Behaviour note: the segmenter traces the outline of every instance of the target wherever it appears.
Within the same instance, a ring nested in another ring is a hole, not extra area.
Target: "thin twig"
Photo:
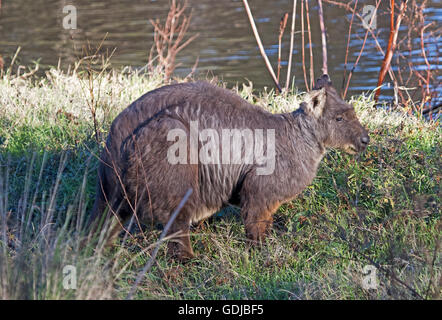
[[[313,51],[312,47],[311,30],[310,26],[309,9],[309,4],[308,6],[309,1],[307,0],[306,1],[306,11],[307,23],[309,42],[310,64],[310,87],[313,88],[315,79],[314,74]]]
[[[318,0],[318,4],[319,8],[318,10],[319,18],[319,22],[321,31],[322,49],[323,66],[322,69],[323,74],[328,74],[327,52],[327,46],[326,33],[324,21],[323,12],[322,0]]]
[[[306,89],[306,91],[310,91],[307,79],[307,76],[305,64],[305,49],[304,22],[304,4],[305,0],[302,0],[301,3],[301,38],[302,46],[301,44],[302,52],[302,61],[303,73]]]
[[[291,30],[290,45],[289,58],[288,62],[287,75],[285,86],[285,92],[288,92],[288,90],[290,83],[290,79],[292,63],[293,52],[294,42],[295,27],[296,15],[296,10],[297,0],[293,0],[292,20]]]
[[[344,70],[343,79],[341,87],[341,96],[343,96],[343,92],[346,78],[347,68],[348,58],[349,50],[351,35],[351,31],[353,23],[356,10],[358,2],[358,0],[356,0],[355,3],[351,18],[348,32],[347,41],[346,52],[344,62]]]
[[[9,67],[6,73],[7,76],[10,76],[11,75],[13,66],[18,55],[21,50],[21,47],[19,46],[16,51],[13,57]]]
[[[253,32],[262,56],[265,62],[267,68],[270,74],[279,93],[283,92],[282,91],[282,90],[277,79],[269,60],[263,46],[252,14],[247,0],[243,0],[244,5],[251,25]]]
[[[427,75],[425,83],[426,83],[426,94],[423,98],[423,101],[427,102],[427,96],[429,100],[431,103],[431,97],[429,85],[430,85],[431,69],[431,67],[428,61],[425,50],[424,37],[424,33],[425,29],[431,25],[431,23],[427,25],[422,27],[420,33],[420,42],[422,55],[424,59],[425,63],[427,67],[426,72],[427,70]],[[422,108],[423,110],[423,104],[422,106],[421,110]]]

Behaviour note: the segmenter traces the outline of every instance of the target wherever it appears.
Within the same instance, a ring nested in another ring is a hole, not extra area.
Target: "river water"
[[[18,60],[21,65],[31,65],[33,60],[39,60],[43,70],[60,62],[65,67],[79,58],[82,46],[88,41],[96,45],[108,34],[103,47],[110,50],[117,48],[111,63],[116,67],[128,66],[141,67],[146,64],[153,41],[153,28],[148,20],[167,16],[169,0],[97,0],[93,1],[79,0],[72,1],[58,0],[3,0],[0,16],[0,52],[7,65],[18,46],[22,47]],[[188,75],[198,56],[197,78],[203,78],[214,75],[232,85],[251,80],[257,88],[273,86],[260,54],[241,0],[189,0],[193,13],[188,35],[199,33],[199,37],[180,53],[177,58],[179,65],[174,74],[181,76]],[[324,2],[324,17],[327,30],[329,74],[337,87],[341,87],[349,21],[352,15],[343,9]],[[250,5],[266,51],[275,69],[277,62],[279,21],[285,12],[291,12],[292,0],[249,0]],[[375,88],[380,67],[383,57],[376,48],[373,39],[369,36],[362,56],[352,78],[349,94],[368,92]],[[309,1],[315,72],[315,77],[321,74],[321,39],[316,1]],[[389,33],[388,1],[384,0],[377,18],[377,32],[380,44],[385,51]],[[349,70],[357,57],[366,31],[356,17],[350,42],[349,61]],[[293,74],[295,78],[295,83],[301,90],[305,89],[302,69],[301,48],[301,36],[298,32],[295,36]],[[441,68],[437,61],[442,49],[437,43],[437,38],[431,37],[426,52],[439,84],[442,79],[438,72]],[[442,18],[441,0],[433,0],[427,2],[427,21],[440,26]],[[67,30],[63,29],[63,8],[67,5],[74,5],[77,10],[77,30]],[[283,39],[282,79],[284,79],[289,48],[290,20]],[[426,68],[424,59],[417,53],[413,61],[417,68]],[[364,5],[374,4],[374,0],[360,0],[358,6],[361,13]],[[298,8],[296,31],[300,30],[300,17]],[[383,93],[385,99],[393,92],[387,88]],[[404,25],[399,35],[399,40],[407,31]],[[420,39],[414,39],[413,43],[418,43]],[[306,55],[310,50],[306,44]],[[389,81],[388,74],[386,78],[387,86]]]

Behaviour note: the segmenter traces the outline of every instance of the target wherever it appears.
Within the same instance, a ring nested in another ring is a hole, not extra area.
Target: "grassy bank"
[[[184,265],[166,259],[163,243],[154,265],[136,289],[134,299],[345,299],[437,298],[440,293],[441,266],[439,248],[440,221],[441,135],[440,124],[428,122],[396,112],[374,109],[370,96],[352,99],[362,123],[368,127],[372,141],[366,152],[356,158],[334,150],[330,151],[322,163],[317,177],[298,199],[281,207],[277,212],[271,234],[261,249],[248,249],[244,240],[245,234],[238,212],[233,208],[211,218],[193,229],[192,240],[197,259]],[[139,273],[149,259],[161,231],[149,230],[126,237],[124,243],[111,250],[103,249],[102,241],[93,248],[79,251],[79,233],[94,199],[98,151],[113,118],[132,101],[144,93],[162,85],[162,77],[141,75],[130,71],[104,73],[90,79],[52,69],[44,78],[10,80],[6,77],[0,80],[0,298],[58,299],[75,298],[125,298]],[[285,98],[265,91],[253,94],[250,83],[235,90],[249,101],[275,112],[295,110],[303,94],[295,92]],[[377,265],[377,289],[366,290],[361,286],[365,265]],[[77,266],[77,290],[63,289],[63,268],[67,265]]]

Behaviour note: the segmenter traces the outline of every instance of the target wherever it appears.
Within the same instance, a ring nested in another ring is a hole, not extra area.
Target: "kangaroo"
[[[232,204],[240,207],[247,238],[254,244],[263,240],[272,222],[272,216],[280,205],[293,199],[303,191],[314,179],[320,162],[329,148],[339,148],[351,154],[364,151],[370,141],[367,130],[360,124],[353,107],[341,99],[327,75],[322,75],[295,112],[274,114],[249,103],[231,91],[202,81],[164,86],[145,94],[120,113],[113,122],[104,149],[101,154],[98,175],[97,193],[90,221],[93,225],[107,211],[117,215],[124,223],[135,213],[142,223],[167,223],[172,213],[189,189],[193,191],[169,229],[169,234],[176,237],[168,245],[168,251],[176,258],[185,260],[194,256],[189,235],[189,229],[192,224],[209,217],[224,207]],[[120,230],[117,226],[111,234],[116,235]]]

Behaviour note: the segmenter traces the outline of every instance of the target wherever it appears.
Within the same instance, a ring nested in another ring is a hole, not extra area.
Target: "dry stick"
[[[6,72],[7,76],[9,77],[11,75],[13,66],[21,49],[21,47],[19,46],[16,51],[13,57],[9,67]]]
[[[308,83],[307,78],[305,63],[305,48],[304,43],[305,45],[304,36],[304,1],[306,0],[302,0],[301,3],[301,31],[302,47],[301,45],[302,51],[302,58],[303,74],[306,87],[306,91],[310,91]]]
[[[131,300],[135,290],[141,281],[145,274],[149,271],[153,264],[160,247],[162,240],[166,235],[170,228],[172,224],[192,193],[194,189],[190,188],[188,190],[176,209],[172,214],[169,220],[163,230],[161,234],[157,245],[153,252],[151,257],[148,262],[143,269],[138,275],[135,282],[125,300]]]
[[[193,66],[190,73],[184,78],[186,79],[192,79],[192,78],[196,71],[199,61],[199,57],[198,55]]]
[[[324,22],[323,11],[322,0],[318,0],[319,10],[318,9],[319,18],[319,22],[321,31],[322,47],[323,66],[322,69],[323,74],[328,74],[327,52],[326,33]]]
[[[292,61],[294,42],[295,27],[296,13],[296,8],[297,0],[294,0],[293,2],[292,21],[291,30],[290,45],[289,58],[287,71],[287,75],[285,87],[285,92],[288,92],[288,89],[290,84],[290,80]]]
[[[39,64],[36,64],[34,69],[28,72],[23,74],[24,75],[17,75],[13,80],[12,78],[11,83],[17,82],[17,81],[21,79],[21,80],[25,80],[25,79],[30,77],[36,73],[39,69]],[[2,69],[1,60],[1,56],[0,59],[0,69]]]
[[[408,0],[406,0],[401,3],[400,12],[398,16],[395,25],[394,20],[394,14],[395,2],[394,0],[390,0],[391,5],[390,28],[390,32],[388,44],[386,53],[383,60],[379,75],[377,86],[375,93],[375,101],[377,104],[380,93],[380,87],[381,87],[388,69],[390,66],[393,55],[396,45],[399,29],[403,15],[407,5]]]
[[[420,23],[419,28],[420,26],[420,38],[421,52],[424,59],[427,65],[427,78],[424,78],[421,74],[417,69],[412,67],[410,62],[410,70],[412,70],[419,79],[418,80],[419,87],[421,87],[422,99],[420,104],[420,108],[415,110],[416,112],[420,112],[422,117],[423,113],[423,108],[425,104],[425,100],[428,93],[429,95],[429,81],[430,79],[429,74],[430,68],[426,56],[424,44],[424,32],[425,28],[432,24],[425,26],[425,22],[423,14],[423,10],[426,4],[426,0],[420,5],[422,6],[417,6],[416,3],[412,4],[417,7],[416,9],[415,16],[417,16]],[[411,45],[409,45],[410,49],[410,56],[411,54]],[[417,92],[417,91],[413,94],[413,99]],[[425,83],[427,91],[423,85]]]
[[[280,94],[282,92],[282,90],[277,79],[269,60],[266,54],[263,46],[257,29],[255,24],[254,19],[252,14],[247,0],[243,0],[244,5],[251,25],[252,29],[262,56],[265,62],[267,68]]]
[[[344,60],[344,70],[343,79],[341,87],[341,96],[343,96],[343,91],[346,78],[347,68],[348,58],[350,41],[351,35],[351,31],[354,18],[358,2],[358,0],[356,0],[355,3],[355,5],[352,14],[352,19],[351,17],[349,28],[347,42],[345,59]]]
[[[348,89],[351,79],[353,73],[358,64],[364,50],[369,31],[371,30],[371,27],[375,17],[378,9],[381,2],[381,0],[377,0],[376,4],[375,11],[371,17],[369,25],[365,34],[362,46],[358,56],[350,72],[344,92],[343,98],[345,98],[347,93]]]
[[[286,12],[282,18],[281,18],[279,31],[278,42],[278,58],[277,77],[277,78],[278,83],[280,79],[281,63],[281,46],[283,34],[285,30],[287,22],[288,17],[288,13]]]
[[[309,11],[308,0],[306,0],[306,10],[307,24],[309,41],[309,45],[310,61],[310,85],[312,89],[315,81],[314,76],[313,54],[312,47],[311,30],[310,26]]]

